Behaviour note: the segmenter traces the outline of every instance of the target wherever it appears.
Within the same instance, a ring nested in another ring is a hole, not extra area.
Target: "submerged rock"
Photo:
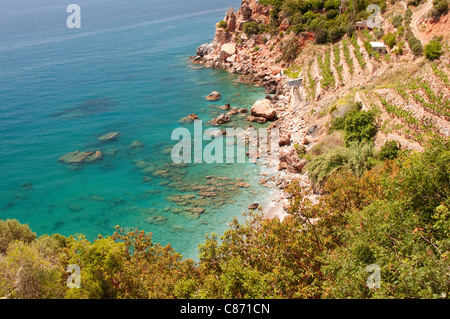
[[[162,224],[166,222],[167,222],[167,218],[164,216],[153,216],[145,219],[146,222],[151,224],[155,224],[157,225]]]
[[[201,207],[188,207],[190,208],[186,208],[186,210],[193,214],[201,214],[205,212],[205,209]]]
[[[132,142],[129,147],[132,149],[142,148],[144,147],[144,143],[138,140],[136,140]]]
[[[97,99],[89,100],[85,101],[74,107],[54,113],[52,116],[54,117],[71,118],[78,118],[87,116],[107,111],[112,107],[114,103],[111,99],[106,98],[104,99]]]
[[[200,191],[196,194],[203,197],[215,197],[218,195],[214,192],[202,191]]]
[[[229,110],[231,107],[232,106],[228,103],[224,104],[226,105],[219,107],[224,110]]]
[[[112,141],[116,139],[120,136],[120,133],[118,132],[110,132],[108,133],[103,135],[98,138],[98,140],[103,142]]]
[[[82,152],[80,151],[76,151],[74,152],[70,152],[63,156],[59,158],[59,161],[63,163],[70,164],[76,164],[91,163],[100,160],[102,157],[102,152],[100,151],[86,151]]]
[[[198,115],[194,113],[193,113],[189,115],[180,119],[179,122],[180,123],[190,123],[194,121],[195,120],[199,119]]]
[[[118,151],[117,149],[109,149],[105,151],[105,155],[108,156],[112,157],[116,155]]]
[[[30,182],[26,182],[22,183],[22,188],[26,190],[31,190],[33,186],[34,185]]]
[[[142,172],[145,174],[152,174],[156,169],[156,168],[153,164],[149,164],[149,165],[143,168]]]
[[[170,175],[168,170],[166,169],[159,169],[155,171],[151,174],[155,177],[169,177]]]
[[[249,188],[250,186],[250,184],[249,183],[239,182],[235,184],[237,185],[235,186],[242,188]]]
[[[68,207],[71,212],[79,212],[83,210],[84,208],[80,206],[74,205],[72,205]]]
[[[100,202],[104,202],[105,200],[105,199],[97,195],[87,195],[83,197],[83,200],[94,201]]]

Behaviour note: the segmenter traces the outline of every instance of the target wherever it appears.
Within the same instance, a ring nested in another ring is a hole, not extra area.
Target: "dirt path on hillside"
[[[358,90],[355,94],[355,103],[360,102],[362,103],[362,110],[364,111],[369,110],[371,109],[370,104],[367,99],[363,92],[359,91]]]
[[[426,13],[433,8],[433,2],[432,0],[428,0],[426,4],[421,8],[414,12],[413,12],[411,24],[411,28],[414,34],[422,43],[423,45],[426,41],[426,38],[419,29],[418,25],[422,20]]]

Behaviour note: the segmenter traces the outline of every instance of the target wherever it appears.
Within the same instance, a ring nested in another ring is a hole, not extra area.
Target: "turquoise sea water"
[[[67,235],[83,233],[92,241],[98,234],[111,235],[116,224],[128,228],[134,226],[154,234],[154,240],[163,244],[169,243],[186,257],[196,258],[198,244],[202,242],[206,233],[222,233],[234,216],[240,217],[250,203],[265,199],[259,183],[259,166],[252,164],[190,164],[186,167],[173,166],[170,158],[171,134],[176,127],[192,128],[192,124],[180,124],[178,119],[195,112],[204,123],[221,113],[220,106],[228,102],[233,106],[250,108],[254,101],[264,96],[263,89],[236,83],[236,77],[223,71],[201,68],[190,63],[188,57],[194,54],[197,46],[213,39],[215,23],[222,19],[230,6],[239,7],[239,0],[139,1],[104,0],[75,2],[81,7],[81,29],[68,29],[66,25],[66,5],[59,0],[2,0],[0,6],[0,219],[13,218],[28,224],[38,235],[57,233]],[[68,166],[57,161],[60,156],[76,150],[101,150],[105,155],[100,162],[80,166]],[[198,187],[215,186],[216,197],[202,199],[197,195]],[[99,142],[97,137],[112,131],[121,132],[119,139],[108,143]],[[206,101],[204,97],[214,90],[222,92],[222,100],[213,102]],[[202,207],[206,211],[199,216],[186,213],[185,208]],[[171,200],[173,194],[188,195],[183,203]],[[236,188],[235,183],[240,180],[252,184],[251,188]],[[143,142],[144,148],[132,149],[128,146],[135,140]],[[245,126],[243,119],[232,122]]]

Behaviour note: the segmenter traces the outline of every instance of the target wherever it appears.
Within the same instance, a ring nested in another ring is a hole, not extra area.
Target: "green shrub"
[[[327,19],[330,20],[334,19],[337,15],[338,17],[339,11],[335,9],[333,9],[328,11],[327,10],[326,15],[325,13]]]
[[[353,142],[371,141],[375,135],[377,131],[375,124],[375,117],[373,111],[351,111],[347,113],[345,120],[345,136],[344,138],[347,146]]]
[[[325,28],[321,27],[318,27],[314,32],[315,37],[317,45],[318,44],[323,44],[327,43],[328,39],[328,32]]]
[[[296,144],[293,145],[293,146],[295,149],[299,158],[303,158],[306,153],[306,147],[302,145]]]
[[[394,27],[398,28],[403,25],[403,17],[400,15],[395,15],[392,21],[392,23],[394,26]]]
[[[243,25],[243,29],[242,29],[245,34],[248,35],[258,34],[260,30],[259,28],[259,24],[256,22],[245,22]]]
[[[324,8],[327,10],[339,9],[340,3],[342,3],[338,0],[328,0],[324,2]]]
[[[308,23],[313,20],[316,19],[317,15],[311,11],[309,11],[304,14],[303,15],[303,23]]]
[[[420,41],[416,37],[412,36],[408,39],[408,44],[412,52],[415,56],[419,56],[422,55],[423,51],[423,47]]]
[[[306,168],[313,184],[319,187],[323,186],[327,179],[329,177],[338,171],[342,169],[350,172],[356,176],[361,176],[366,171],[373,167],[375,163],[374,156],[374,147],[373,143],[352,143],[346,148],[338,148],[324,154],[318,156],[313,159],[307,164]]]
[[[36,233],[32,232],[28,225],[24,224],[20,224],[18,220],[12,219],[8,219],[5,221],[0,219],[0,254],[4,254],[7,249],[9,244],[14,241],[21,241],[25,243],[29,243],[36,239]]]
[[[371,142],[377,131],[375,124],[375,114],[371,111],[361,111],[362,105],[359,101],[358,103],[352,106],[350,110],[346,112],[343,116],[337,117],[333,119],[330,126],[329,133],[339,130],[344,130],[345,132],[344,139],[347,146],[348,146],[354,142]]]
[[[335,42],[339,40],[345,35],[346,31],[347,30],[343,27],[334,27],[330,29],[328,33],[328,38],[330,42]]]
[[[60,270],[53,264],[51,260],[44,255],[35,245],[26,243],[22,241],[15,241],[10,244],[5,255],[0,263],[0,296],[10,299],[41,299],[62,298],[64,287],[62,283]],[[55,254],[51,259],[55,259]]]
[[[227,25],[226,21],[223,20],[219,21],[218,26],[220,28],[221,28],[225,29],[227,26]]]
[[[346,32],[349,37],[352,37],[354,35],[355,31],[355,24],[352,22],[351,22],[347,24],[346,28]]]
[[[364,41],[364,47],[367,52],[371,57],[373,53],[373,49],[372,46],[371,46],[369,41]]]
[[[377,40],[381,39],[384,35],[384,30],[382,29],[378,29],[374,30],[374,35]]]
[[[436,40],[432,40],[427,44],[425,46],[424,52],[427,59],[432,61],[433,60],[438,59],[442,54],[442,46],[440,41]]]
[[[281,50],[282,52],[281,59],[286,62],[289,63],[295,60],[298,54],[299,48],[300,48],[297,39],[293,38],[293,39],[288,40],[281,43]]]
[[[330,128],[330,133],[334,131],[340,130],[344,130],[345,128],[345,116],[341,116],[343,117],[337,117],[333,119]]]
[[[389,33],[384,36],[383,39],[387,46],[389,46],[391,48],[395,47],[396,41],[397,36],[395,32],[391,32],[393,33]]]
[[[386,141],[385,145],[381,148],[379,155],[380,159],[384,160],[387,159],[391,160],[396,159],[401,149],[400,145],[394,140],[389,140],[391,141]]]
[[[449,11],[449,7],[448,0],[434,0],[433,3],[433,9],[431,13],[432,18],[436,20],[438,20],[441,16],[446,15]]]

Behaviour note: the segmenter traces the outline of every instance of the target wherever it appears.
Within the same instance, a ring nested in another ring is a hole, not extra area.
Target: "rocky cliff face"
[[[269,133],[274,129],[278,130],[280,135],[278,160],[270,164],[277,172],[274,177],[276,188],[283,189],[293,180],[299,180],[303,187],[307,188],[309,183],[307,176],[302,174],[303,167],[307,161],[300,159],[294,146],[308,144],[306,129],[307,123],[301,112],[298,99],[293,97],[291,88],[286,85],[286,78],[282,71],[287,65],[281,60],[282,50],[281,42],[287,40],[279,32],[286,31],[286,23],[281,23],[277,32],[267,32],[263,34],[245,34],[244,29],[245,23],[254,22],[261,25],[268,25],[270,21],[270,7],[262,6],[257,0],[243,0],[240,8],[235,12],[231,10],[227,12],[223,21],[216,24],[215,36],[212,42],[200,45],[197,49],[196,55],[191,57],[193,62],[203,64],[207,67],[225,69],[233,73],[241,74],[241,80],[266,87],[266,94],[275,94],[275,96],[267,96],[264,100],[256,101],[247,120],[251,122],[265,123],[267,121],[273,121],[268,128]],[[295,38],[301,48],[315,38],[310,34],[306,33]],[[272,201],[286,204],[287,193],[282,192],[276,194]]]
[[[209,67],[226,69],[231,72],[243,75],[242,80],[258,83],[266,87],[266,93],[275,94],[279,94],[283,92],[283,86],[284,82],[281,76],[281,67],[275,63],[275,58],[278,48],[275,44],[280,40],[275,38],[271,39],[258,34],[248,35],[243,32],[245,23],[252,22],[267,25],[270,21],[270,8],[262,5],[257,0],[243,0],[240,8],[235,12],[231,10],[226,13],[224,20],[216,25],[216,30],[214,40],[210,43],[200,45],[197,50],[197,55],[193,56],[192,60],[197,63],[202,63]],[[272,46],[272,50],[268,50],[268,46]]]

